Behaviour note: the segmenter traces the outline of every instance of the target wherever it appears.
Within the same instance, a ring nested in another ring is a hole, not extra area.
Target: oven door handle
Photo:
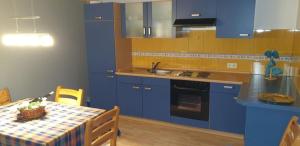
[[[208,92],[208,90],[204,90],[192,88],[182,87],[180,87],[176,85],[173,86],[173,87],[178,90],[184,90],[193,91],[204,92]]]

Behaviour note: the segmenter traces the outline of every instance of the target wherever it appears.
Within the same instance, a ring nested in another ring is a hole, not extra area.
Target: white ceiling
[[[110,2],[123,3],[138,2],[142,2],[157,1],[164,1],[162,0],[91,0],[90,3],[103,3]]]

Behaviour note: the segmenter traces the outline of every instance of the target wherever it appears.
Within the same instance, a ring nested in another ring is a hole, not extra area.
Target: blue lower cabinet
[[[211,85],[210,100],[210,128],[216,130],[234,133],[240,134],[244,134],[245,128],[245,121],[246,109],[242,105],[238,104],[235,98],[238,94],[237,85],[213,84]],[[223,89],[220,88],[223,87]]]
[[[164,121],[170,121],[170,80],[162,79],[156,80],[158,79],[153,79],[152,84],[152,85],[149,84],[144,84],[143,99],[143,117],[151,119],[159,120]],[[147,78],[144,82],[145,83],[146,83]]]
[[[211,83],[210,92],[209,119],[208,121],[201,120],[197,120],[174,116],[171,115],[171,95],[170,80],[166,79],[148,78],[135,77],[123,76],[118,76],[118,83],[117,94],[118,104],[121,109],[121,114],[129,116],[142,117],[156,120],[165,121],[185,125],[202,128],[208,128],[216,130],[240,134],[244,134],[245,128],[245,109],[242,105],[238,104],[234,97],[238,96],[240,87],[239,85],[234,85]]]
[[[142,86],[137,84],[123,83],[119,82],[118,85],[118,103],[120,107],[121,111],[121,114],[131,116],[142,117]]]
[[[118,76],[118,87],[117,91],[118,97],[118,103],[121,109],[121,114],[130,116],[143,117],[151,119],[166,121],[169,121],[170,117],[170,80],[164,79],[149,78],[145,78],[125,76]]]
[[[298,109],[293,111],[287,110],[267,108],[247,106],[246,123],[245,138],[245,146],[278,146],[280,142],[284,132],[292,116],[296,116],[300,117],[300,112]]]
[[[106,109],[110,109],[117,104],[116,99],[116,80],[114,75],[109,75],[106,73],[90,73],[89,76],[90,96],[92,96],[90,98],[91,102],[90,103],[92,107],[97,108]]]

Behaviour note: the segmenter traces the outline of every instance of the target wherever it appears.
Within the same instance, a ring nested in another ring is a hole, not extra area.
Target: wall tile
[[[222,54],[226,55],[243,55],[243,57],[247,57],[247,55],[258,55],[262,56],[266,50],[273,49],[278,51],[281,56],[290,56],[293,54],[299,57],[300,49],[295,49],[300,47],[300,37],[299,33],[291,32],[287,30],[273,30],[269,32],[261,33],[255,33],[253,39],[222,39],[216,38],[216,30],[206,30],[204,31],[193,31],[183,38],[165,38],[161,39],[153,38],[136,38],[132,39],[132,47],[133,52],[148,52],[163,53],[167,52],[199,54]],[[193,57],[188,58],[186,57],[167,56],[155,57],[142,57],[133,56],[133,67],[143,67],[147,68],[151,66],[151,62],[156,61],[161,61],[160,67],[164,68],[201,70],[214,71],[238,72],[253,73],[255,69],[253,68],[254,60],[240,59],[231,59],[229,58],[225,59]],[[227,69],[227,63],[238,63],[238,69]],[[278,65],[283,68],[286,68],[290,66],[290,62],[279,61]],[[300,68],[298,63],[293,62],[293,66]],[[260,66],[264,68],[265,61],[263,61]],[[294,37],[299,41],[294,41]],[[263,73],[263,69],[258,69]]]

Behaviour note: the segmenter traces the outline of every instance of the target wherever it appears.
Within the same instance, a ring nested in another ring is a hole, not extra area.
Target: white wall
[[[165,0],[90,0],[91,3],[105,3],[109,2],[124,3],[139,2],[144,2],[159,1],[167,1]]]
[[[297,25],[297,29],[300,29],[300,0],[298,3],[298,12]]]
[[[299,0],[256,0],[255,21],[255,29],[295,29],[297,24],[298,12]]]
[[[41,96],[56,88],[59,84],[74,88],[85,88],[87,84],[87,71],[85,47],[84,32],[83,10],[83,6],[80,0],[33,0],[35,9],[34,8],[35,14],[41,17],[37,22],[38,32],[48,32],[54,37],[55,41],[54,47],[46,48],[16,48],[6,47],[0,44],[0,88],[7,87],[9,88],[14,99],[25,97],[32,97]],[[5,33],[11,33],[15,32],[15,23],[12,18],[16,16],[21,17],[31,15],[30,4],[30,0],[0,0],[0,37]],[[23,32],[32,32],[33,26],[31,21],[25,21],[20,24],[20,30]],[[16,11],[14,11],[14,7],[12,3],[15,1],[16,5]]]

